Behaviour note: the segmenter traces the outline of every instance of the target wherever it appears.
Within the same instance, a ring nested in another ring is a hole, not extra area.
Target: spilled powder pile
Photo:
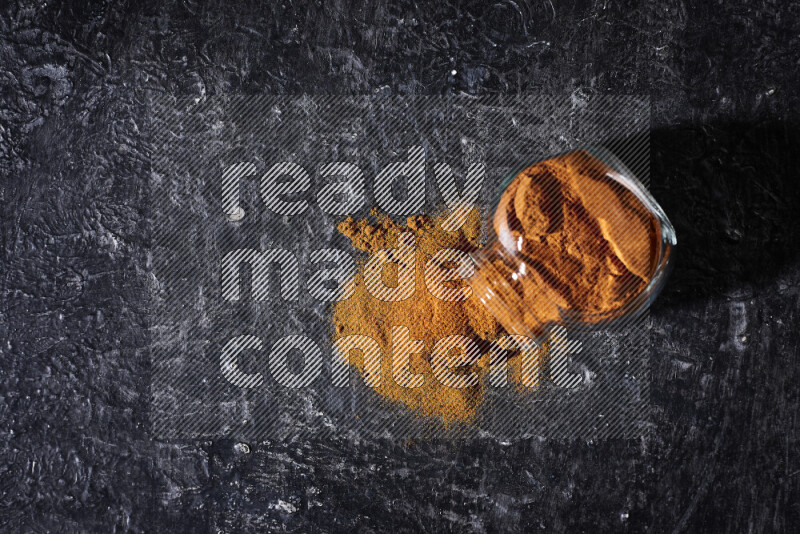
[[[374,298],[363,282],[364,267],[362,263],[353,281],[355,291],[352,296],[336,304],[333,315],[336,338],[354,334],[368,336],[381,344],[381,379],[376,391],[386,399],[400,403],[422,415],[439,417],[446,422],[461,421],[472,418],[483,399],[488,362],[489,341],[496,338],[500,330],[498,324],[475,298],[457,302],[441,300],[430,293],[425,282],[425,265],[439,249],[456,249],[468,252],[478,248],[481,224],[479,211],[472,210],[465,223],[456,232],[447,232],[441,228],[444,217],[432,218],[421,216],[410,216],[405,224],[400,224],[383,215],[375,225],[364,219],[356,221],[349,217],[336,227],[357,249],[371,254],[383,249],[395,247],[401,233],[412,232],[416,245],[416,289],[411,297],[403,301],[387,302]],[[461,335],[477,341],[481,353],[464,367],[479,375],[478,385],[458,389],[442,385],[431,372],[431,352],[436,341],[451,335]],[[411,356],[410,371],[424,375],[422,387],[406,388],[399,385],[392,379],[392,327],[396,325],[408,326],[411,338],[424,341],[424,351]],[[396,269],[386,268],[382,279],[388,288],[397,285]],[[365,373],[363,359],[351,357],[349,362]],[[465,286],[467,281],[452,281],[452,287]]]

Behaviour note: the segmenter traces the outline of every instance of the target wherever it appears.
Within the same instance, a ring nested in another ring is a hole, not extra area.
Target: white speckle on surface
[[[271,509],[280,511],[286,513],[294,513],[298,510],[294,505],[288,502],[279,499],[276,503],[268,505]]]
[[[730,304],[729,313],[729,318],[728,339],[722,344],[721,349],[732,349],[737,352],[742,352],[746,347],[747,336],[745,334],[747,326],[747,314],[744,302],[734,302]]]
[[[244,210],[240,207],[237,207],[235,211],[232,213],[228,215],[228,220],[232,222],[236,222],[240,221],[244,218],[245,214]]]

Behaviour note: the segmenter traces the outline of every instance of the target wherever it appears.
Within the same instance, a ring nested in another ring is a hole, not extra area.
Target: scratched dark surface
[[[506,1],[428,4],[339,2],[183,2],[11,2],[0,5],[0,211],[2,217],[0,337],[0,527],[3,532],[434,532],[564,531],[743,532],[796,531],[800,525],[800,334],[797,329],[800,292],[800,158],[799,93],[800,7],[796,2],[732,1],[690,7],[674,0],[655,2]],[[150,89],[197,96],[234,92],[435,94],[533,91],[563,94],[647,93],[653,98],[652,173],[654,193],[677,226],[680,257],[670,284],[652,311],[653,428],[648,436],[636,441],[564,442],[534,439],[508,444],[487,440],[400,443],[333,438],[244,444],[224,441],[175,444],[155,442],[148,437],[148,276],[146,109],[143,91]]]

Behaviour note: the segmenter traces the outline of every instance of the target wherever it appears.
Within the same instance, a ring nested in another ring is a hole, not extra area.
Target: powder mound
[[[415,269],[415,290],[409,299],[388,303],[373,297],[364,284],[365,261],[360,263],[358,272],[351,282],[355,293],[349,298],[336,304],[333,311],[335,338],[356,334],[370,337],[379,343],[381,350],[381,380],[375,391],[384,398],[402,405],[422,415],[440,417],[445,423],[472,419],[483,399],[488,362],[489,342],[497,337],[500,331],[498,323],[475,298],[454,302],[439,299],[430,292],[425,282],[425,265],[441,249],[454,249],[466,252],[475,251],[479,246],[481,223],[479,210],[473,210],[458,231],[448,232],[441,228],[445,217],[411,216],[403,225],[386,216],[378,216],[375,224],[366,219],[355,220],[349,217],[337,225],[338,231],[350,240],[354,247],[370,254],[396,246],[400,235],[407,232],[413,234],[416,246]],[[452,335],[460,335],[476,341],[480,350],[474,358],[466,363],[463,370],[473,371],[479,378],[477,385],[459,389],[442,385],[432,373],[431,354],[435,342]],[[425,342],[421,353],[411,355],[410,370],[425,377],[423,384],[416,388],[405,388],[394,382],[392,375],[392,326],[408,327],[411,338]],[[383,282],[389,286],[397,283],[396,269],[386,268],[383,274]],[[349,362],[364,375],[365,366],[362,358],[352,351]],[[465,279],[446,283],[455,288],[469,286]]]

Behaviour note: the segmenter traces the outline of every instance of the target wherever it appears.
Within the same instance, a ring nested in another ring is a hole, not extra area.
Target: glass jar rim
[[[637,313],[649,306],[661,291],[673,267],[675,250],[677,239],[674,227],[661,207],[650,192],[629,168],[611,151],[600,145],[592,145],[587,147],[567,151],[518,167],[501,181],[499,192],[491,205],[491,214],[495,213],[506,190],[522,171],[541,162],[579,152],[585,152],[590,156],[604,164],[608,169],[606,176],[632,193],[658,222],[660,235],[658,251],[651,279],[633,299],[621,307],[610,311],[596,314],[581,314],[569,309],[563,309],[565,322],[573,322],[585,324],[588,320],[592,322],[607,322]],[[492,232],[496,235],[494,224],[490,224]]]

